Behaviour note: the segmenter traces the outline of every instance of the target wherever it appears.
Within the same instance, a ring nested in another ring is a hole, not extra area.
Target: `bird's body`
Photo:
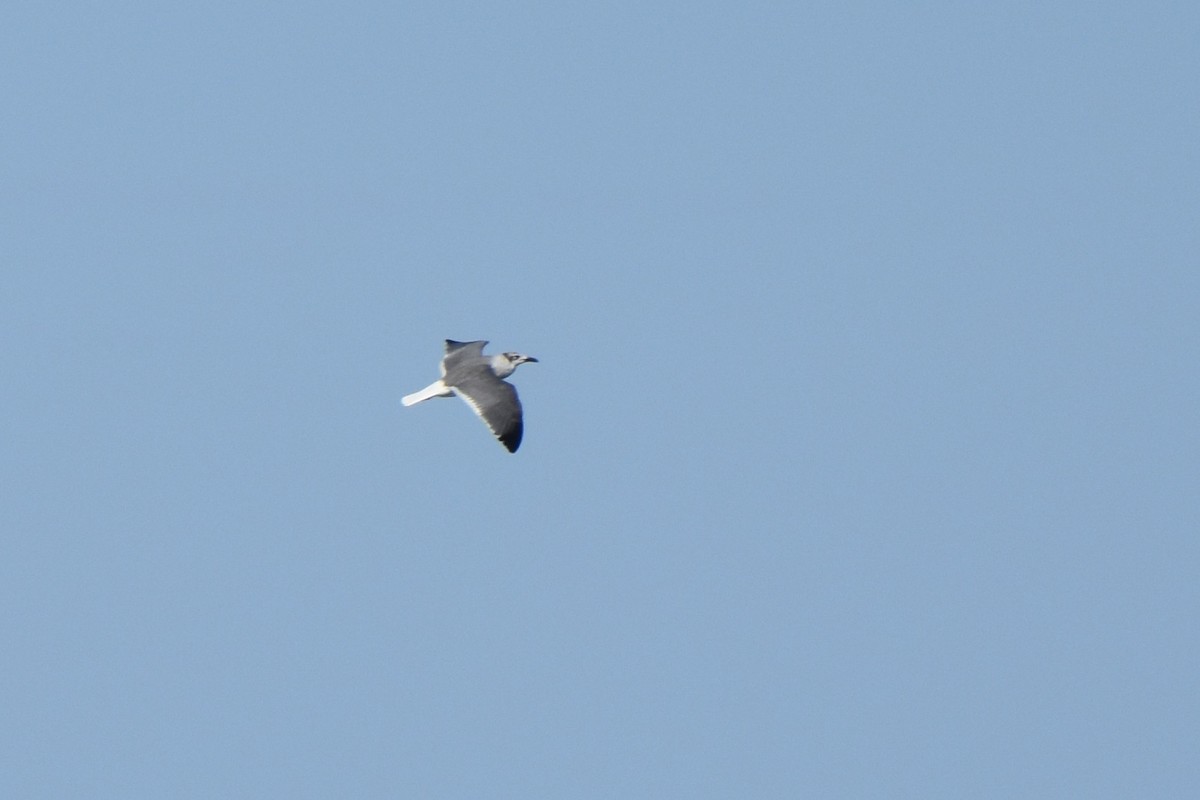
[[[460,342],[446,339],[444,356],[441,363],[442,378],[423,389],[402,398],[403,406],[410,406],[434,397],[460,396],[488,426],[491,431],[510,452],[516,452],[521,442],[523,431],[522,409],[515,388],[504,380],[522,363],[537,362],[536,358],[513,352],[490,355],[482,354],[487,341]]]

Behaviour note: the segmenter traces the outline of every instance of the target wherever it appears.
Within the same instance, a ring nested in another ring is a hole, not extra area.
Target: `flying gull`
[[[441,363],[442,378],[422,390],[402,397],[403,406],[411,406],[434,397],[460,396],[486,424],[499,441],[511,452],[516,452],[522,440],[523,426],[521,405],[515,388],[503,379],[512,374],[519,365],[528,362],[536,363],[538,359],[515,352],[506,352],[490,356],[482,354],[487,341],[461,342],[446,339],[444,356]]]

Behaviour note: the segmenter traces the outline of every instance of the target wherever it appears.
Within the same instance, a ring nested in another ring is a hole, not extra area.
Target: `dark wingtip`
[[[479,344],[481,349],[487,345],[489,341],[481,340],[464,342],[447,338],[444,342],[444,350],[447,355],[461,348],[476,344]]]
[[[505,435],[497,437],[510,453],[515,453],[521,444],[523,432],[523,426],[519,425]]]

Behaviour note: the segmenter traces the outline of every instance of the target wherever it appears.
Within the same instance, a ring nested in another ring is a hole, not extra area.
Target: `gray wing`
[[[441,369],[443,377],[454,368],[468,365],[475,361],[485,362],[486,358],[482,355],[482,350],[489,343],[485,341],[460,342],[447,339],[445,343],[445,355],[441,363]]]
[[[499,441],[511,452],[515,453],[521,443],[523,432],[522,410],[516,390],[512,385],[498,378],[489,371],[480,370],[457,382],[454,387],[456,394],[463,398],[486,424]]]

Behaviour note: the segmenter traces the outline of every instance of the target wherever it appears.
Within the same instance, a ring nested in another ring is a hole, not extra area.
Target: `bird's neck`
[[[515,370],[515,366],[508,358],[503,355],[498,354],[491,357],[491,368],[496,376],[503,379],[511,374]]]

